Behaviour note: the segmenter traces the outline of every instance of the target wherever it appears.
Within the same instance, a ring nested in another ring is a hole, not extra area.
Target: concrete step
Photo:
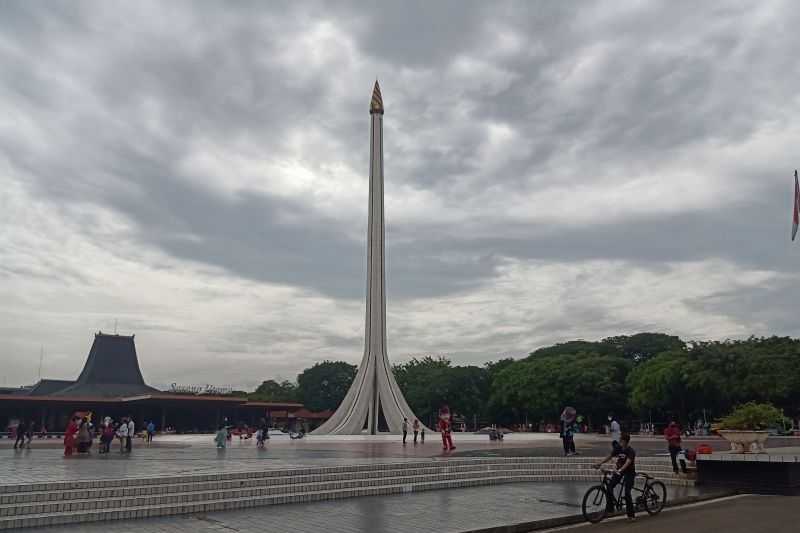
[[[183,492],[127,496],[97,497],[91,494],[84,498],[42,502],[18,503],[0,506],[0,517],[32,514],[66,512],[83,512],[97,509],[139,507],[160,504],[194,503],[215,500],[224,500],[251,497],[259,497],[297,492],[298,490],[316,492],[363,487],[417,484],[421,483],[482,478],[487,477],[505,477],[512,478],[519,475],[528,475],[542,480],[568,476],[575,477],[575,473],[564,473],[554,470],[540,470],[515,469],[511,470],[477,470],[446,473],[437,472],[421,475],[401,475],[388,477],[358,478],[347,480],[338,479],[320,482],[292,483],[218,489],[201,490],[188,484]]]
[[[477,458],[415,461],[409,462],[313,467],[300,468],[293,471],[296,475],[309,475],[345,472],[382,472],[440,465],[447,468],[455,468],[480,464],[484,465],[493,464],[497,465],[520,464],[549,464],[570,465],[593,464],[599,458],[583,457],[557,458],[557,463],[553,458],[541,457],[524,457],[496,458]],[[0,494],[23,492],[35,492],[61,490],[81,490],[85,489],[142,486],[163,483],[163,476],[145,477],[43,482],[23,484],[0,485]],[[264,470],[233,471],[210,474],[191,474],[170,477],[174,483],[249,479],[256,478],[266,478],[285,475],[285,469]],[[658,458],[644,458],[636,461],[640,468],[651,465],[655,466],[668,465],[670,460]]]
[[[238,482],[232,481],[153,485],[144,487],[58,492],[21,493],[2,496],[8,500],[0,504],[0,516],[13,516],[27,514],[82,511],[113,507],[133,507],[149,505],[156,503],[184,503],[210,500],[273,495],[296,491],[300,488],[314,491],[382,485],[402,485],[436,481],[524,475],[533,476],[541,480],[566,479],[596,480],[599,475],[592,469],[575,469],[545,468],[542,464],[510,469],[493,466],[481,468],[476,465],[471,468],[445,472],[440,469],[411,469],[402,473],[394,472],[390,475],[376,476],[367,476],[363,473],[348,473],[308,476],[277,478],[250,480]],[[657,475],[662,479],[668,476]]]
[[[365,470],[358,468],[338,472],[322,473],[309,473],[305,470],[254,472],[258,474],[271,474],[267,476],[255,476],[250,472],[225,475],[226,479],[208,481],[204,475],[176,478],[150,478],[145,486],[137,482],[141,479],[114,480],[113,486],[91,487],[92,481],[76,483],[83,486],[76,487],[74,483],[52,485],[46,490],[21,490],[0,494],[0,505],[83,499],[159,495],[179,492],[217,490],[291,484],[306,484],[312,482],[378,478],[397,475],[422,475],[453,472],[470,472],[476,470],[490,471],[517,468],[544,473],[569,471],[593,473],[592,463],[567,463],[559,461],[548,463],[523,463],[515,464],[503,461],[484,461],[479,463],[455,464],[439,462],[429,462],[424,466],[408,467],[399,464],[398,468]],[[672,477],[669,465],[651,465],[640,465],[640,470],[659,477]],[[22,485],[21,489],[30,488]]]
[[[242,508],[257,505],[267,505],[371,495],[527,481],[541,482],[564,481],[598,482],[601,476],[592,467],[598,458],[492,458],[429,460],[411,462],[268,470],[179,476],[68,481],[22,485],[4,485],[0,491],[0,529],[115,519],[124,519]],[[692,485],[693,481],[674,477],[668,459],[648,458],[637,463],[638,470],[649,473],[669,484]]]
[[[322,490],[300,490],[279,495],[250,496],[226,499],[220,498],[199,502],[163,503],[126,507],[111,507],[78,512],[46,512],[15,516],[0,517],[0,529],[23,528],[108,520],[130,519],[192,513],[213,512],[269,505],[318,501],[363,496],[372,496],[405,493],[441,489],[447,489],[517,482],[558,481],[579,481],[596,480],[596,477],[572,476],[567,475],[551,477],[522,474],[492,476],[401,484],[389,484]]]

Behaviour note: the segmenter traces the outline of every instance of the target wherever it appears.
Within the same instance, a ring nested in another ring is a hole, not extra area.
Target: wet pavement
[[[748,495],[732,498],[728,498],[696,505],[669,509],[654,517],[640,515],[635,523],[630,523],[624,519],[613,520],[593,525],[586,524],[549,530],[552,533],[556,531],[579,533],[611,533],[618,532],[641,533],[788,533],[797,530],[797,509],[800,504],[800,496],[764,496]]]
[[[428,458],[514,456],[561,456],[561,444],[556,434],[510,434],[503,443],[491,442],[484,435],[456,434],[455,440],[458,447],[455,452],[443,453],[437,440],[430,437],[424,445],[402,444],[397,436],[309,437],[299,440],[291,440],[287,437],[276,437],[270,440],[265,450],[258,450],[253,440],[233,439],[229,447],[223,451],[215,450],[211,435],[177,436],[163,436],[152,448],[137,439],[132,454],[120,454],[116,445],[110,454],[97,454],[96,450],[89,456],[63,457],[61,449],[52,445],[45,447],[35,440],[31,449],[15,450],[7,447],[0,450],[0,478],[3,484],[80,479],[93,479],[218,472],[230,472],[306,466],[410,461]],[[604,456],[609,448],[607,439],[601,436],[578,435],[576,439],[578,451],[584,456]],[[633,445],[641,456],[665,455],[664,442],[658,438],[634,437]],[[709,443],[717,450],[727,450],[727,444],[719,438],[705,438],[686,442],[687,447],[703,441]],[[770,440],[767,446],[796,444],[798,438]]]
[[[329,531],[339,533],[453,533],[514,523],[579,514],[581,500],[590,483],[526,483],[511,485],[434,491],[392,496],[365,497],[314,503],[263,507],[246,510],[118,522],[105,522],[20,530],[53,533],[182,533],[216,531],[251,533],[305,533]],[[673,499],[698,494],[697,488],[668,487],[669,497]]]

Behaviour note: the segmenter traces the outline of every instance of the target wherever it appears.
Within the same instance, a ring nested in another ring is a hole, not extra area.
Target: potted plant
[[[771,404],[767,403],[748,402],[735,408],[730,414],[722,419],[719,425],[718,433],[731,444],[731,451],[735,453],[764,453],[764,444],[769,436],[768,428],[782,424],[784,420],[783,413]]]

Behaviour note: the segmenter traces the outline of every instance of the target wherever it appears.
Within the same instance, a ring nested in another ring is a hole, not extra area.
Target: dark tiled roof
[[[26,392],[26,395],[33,396],[44,396],[53,395],[66,388],[74,384],[76,382],[69,380],[42,379],[31,388],[31,389]]]
[[[312,419],[327,420],[333,415],[333,411],[329,410],[325,410],[320,412],[313,412],[303,407],[291,413],[296,418]]]
[[[74,384],[58,391],[58,396],[109,397],[119,397],[158,392],[155,388],[150,387],[145,384],[139,367],[133,336],[110,335],[99,332],[95,338],[85,365],[80,375]]]
[[[3,395],[26,394],[30,389],[30,387],[0,387],[0,394]]]

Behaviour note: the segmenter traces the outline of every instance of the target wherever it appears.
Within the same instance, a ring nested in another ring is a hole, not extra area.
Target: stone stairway
[[[537,458],[497,458],[429,460],[411,462],[266,470],[176,476],[46,482],[21,485],[0,485],[0,530],[108,520],[127,519],[241,509],[249,507],[434,490],[517,482],[599,481],[599,474],[592,468],[595,458]],[[693,485],[693,480],[674,477],[668,460],[658,458],[642,458],[637,461],[637,470],[651,474],[670,485]]]

